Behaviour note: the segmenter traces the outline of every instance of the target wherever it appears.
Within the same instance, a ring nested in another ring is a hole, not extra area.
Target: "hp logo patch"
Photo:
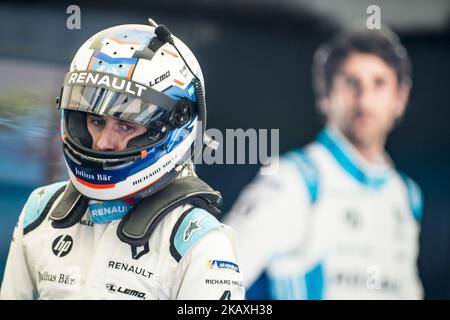
[[[59,257],[63,257],[70,253],[71,250],[73,245],[73,240],[71,236],[67,235],[61,235],[55,239],[52,245],[52,250],[55,256]]]

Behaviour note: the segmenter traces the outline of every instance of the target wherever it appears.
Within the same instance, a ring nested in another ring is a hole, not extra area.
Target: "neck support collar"
[[[177,179],[166,187],[149,197],[146,197],[138,201],[125,217],[120,222],[117,230],[117,234],[120,240],[133,246],[141,246],[146,244],[158,224],[167,214],[180,205],[189,204],[202,208],[213,214],[221,213],[218,207],[222,203],[222,198],[219,192],[214,190],[202,180],[194,176],[188,176]],[[79,222],[85,213],[89,203],[89,199],[80,194],[70,182],[69,182],[50,214],[54,228],[67,228],[71,227]]]

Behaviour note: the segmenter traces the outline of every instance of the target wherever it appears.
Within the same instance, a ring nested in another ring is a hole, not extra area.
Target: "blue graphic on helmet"
[[[136,58],[114,58],[107,55],[99,51],[95,51],[93,55],[93,59],[91,69],[93,71],[108,73],[114,74],[118,76],[127,78],[131,68],[136,64],[137,60]]]
[[[195,89],[193,82],[191,82],[185,89],[181,89],[181,88],[177,86],[173,86],[163,92],[165,94],[171,98],[176,99],[178,100],[182,98],[186,98],[194,102],[195,103],[196,102],[196,98]]]
[[[134,52],[143,50],[148,44],[152,37],[150,34],[136,30],[127,30],[126,32],[122,31],[112,31],[106,34],[104,34],[101,40],[101,44],[93,47],[94,51],[90,67],[89,70],[114,74],[123,77],[128,77],[130,72],[132,72],[132,69],[136,64],[139,59],[135,58],[117,57],[113,56],[116,52],[111,52],[112,55],[108,55],[103,51],[108,51],[108,47],[112,47],[112,42],[114,42],[115,48],[119,47],[126,51]]]

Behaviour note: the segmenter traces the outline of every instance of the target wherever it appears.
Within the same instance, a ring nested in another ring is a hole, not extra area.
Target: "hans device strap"
[[[53,220],[52,225],[55,228],[67,228],[71,227],[80,221],[86,210],[89,202],[89,199],[80,194],[73,185],[69,182],[66,187],[59,201],[55,207],[50,214],[50,218]]]
[[[195,176],[188,176],[177,179],[166,187],[149,197],[141,199],[120,222],[117,230],[117,234],[120,240],[133,246],[141,246],[146,244],[159,222],[173,209],[181,205],[190,203],[196,207],[202,208],[214,214],[220,213],[219,207],[223,201],[220,192],[213,190],[207,183]],[[89,199],[80,194],[70,182],[63,193],[58,202],[49,215],[53,221],[52,224],[54,228],[69,228],[79,222],[88,207]]]
[[[219,214],[220,210],[217,207],[221,204],[222,198],[219,192],[214,190],[202,180],[193,176],[188,176],[176,180],[166,187],[150,197],[142,199],[121,221],[117,230],[117,234],[120,240],[134,246],[142,246],[146,244],[159,222],[173,209],[181,205],[189,203],[197,207],[203,208],[211,213]]]

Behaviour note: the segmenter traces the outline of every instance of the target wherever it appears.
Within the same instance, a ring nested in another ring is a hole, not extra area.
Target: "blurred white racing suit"
[[[421,190],[411,179],[398,173],[390,164],[380,165],[370,164],[362,158],[344,137],[336,130],[328,128],[321,132],[316,140],[302,149],[296,149],[280,158],[278,173],[271,175],[260,175],[243,191],[235,205],[225,219],[225,223],[235,229],[239,245],[238,257],[245,274],[244,285],[247,289],[247,299],[421,299],[423,294],[417,267],[419,228],[422,208]]]
[[[49,199],[67,183],[58,183],[36,189],[30,196],[22,212],[15,230],[8,258],[0,295],[1,299],[243,299],[242,274],[236,261],[234,231],[221,224],[207,211],[187,205],[177,207],[162,219],[150,237],[147,245],[135,247],[120,241],[116,233],[120,219],[127,210],[127,205],[124,201],[102,202],[89,201],[89,206],[82,219],[73,226],[66,229],[57,229],[52,226],[52,220],[48,214],[41,214],[48,211]]]

